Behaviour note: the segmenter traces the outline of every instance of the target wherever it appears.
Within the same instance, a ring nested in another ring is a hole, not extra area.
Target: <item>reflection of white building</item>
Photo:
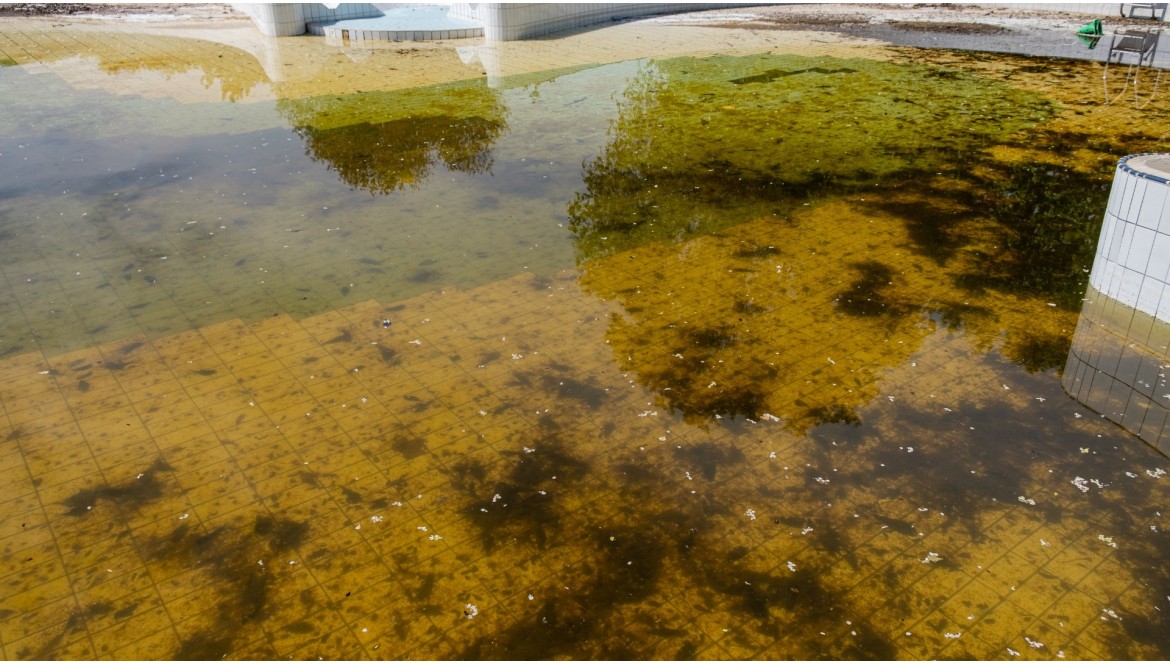
[[[1170,455],[1170,334],[1170,154],[1149,154],[1124,157],[1118,164],[1084,304],[1061,383],[1071,396]]]

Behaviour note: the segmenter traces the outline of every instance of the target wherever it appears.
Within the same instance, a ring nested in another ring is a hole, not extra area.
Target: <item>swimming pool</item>
[[[569,38],[497,47],[506,74],[490,87],[479,64],[442,49],[375,48],[358,62],[316,39],[285,53],[286,81],[271,80],[254,58],[218,43],[112,30],[3,28],[0,85],[9,101],[0,122],[1,438],[5,441],[3,654],[9,658],[556,658],[687,659],[1166,658],[1166,457],[1068,397],[1060,386],[1117,157],[1158,148],[1170,109],[1159,98],[1142,108],[1102,105],[1098,64],[918,49],[711,28],[627,25]]]

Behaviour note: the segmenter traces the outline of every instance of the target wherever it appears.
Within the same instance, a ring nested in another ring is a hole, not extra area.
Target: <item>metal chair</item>
[[[1141,11],[1149,11],[1149,18],[1155,20],[1164,20],[1167,10],[1167,3],[1120,3],[1119,15],[1124,18],[1137,18],[1134,12]]]
[[[1140,71],[1143,66],[1152,66],[1161,32],[1161,28],[1147,30],[1133,29],[1118,30],[1112,37],[1106,58],[1103,79],[1105,87],[1106,103],[1110,103],[1108,85],[1109,65],[1127,65],[1124,84],[1114,101],[1121,98],[1132,81],[1136,101],[1138,100]],[[1153,92],[1156,92],[1161,72],[1159,71],[1155,80]]]

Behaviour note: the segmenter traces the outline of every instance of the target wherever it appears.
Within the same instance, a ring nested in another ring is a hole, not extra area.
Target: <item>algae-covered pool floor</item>
[[[439,49],[339,51],[310,38],[283,42],[283,78],[242,50],[187,38],[22,26],[0,24],[0,89],[20,92],[0,127],[1,186],[0,433],[0,652],[6,659],[1166,659],[1170,654],[1166,456],[1071,399],[1060,386],[1116,158],[1166,147],[1169,105],[1160,98],[1104,102],[1099,64],[894,48],[810,34],[633,24],[529,44],[498,44],[491,67]]]

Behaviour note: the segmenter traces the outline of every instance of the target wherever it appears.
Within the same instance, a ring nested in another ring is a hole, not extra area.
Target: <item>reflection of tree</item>
[[[586,165],[585,187],[568,208],[587,288],[622,305],[625,314],[612,318],[608,338],[620,363],[690,420],[773,414],[798,432],[821,422],[857,423],[856,410],[878,395],[877,379],[885,369],[905,363],[927,336],[942,328],[964,332],[980,350],[997,349],[1032,372],[1061,366],[1074,311],[1048,308],[1047,302],[1071,303],[1082,284],[1103,206],[1102,188],[1081,177],[1053,175],[1050,168],[1002,165],[981,151],[1046,116],[1049,105],[1035,95],[960,73],[872,62],[760,57],[674,60],[647,68],[628,86],[604,154]]]
[[[98,55],[98,67],[109,74],[132,73],[142,71],[159,72],[169,77],[194,71],[203,72],[200,81],[206,90],[219,83],[221,90],[221,98],[233,102],[245,100],[257,84],[269,82],[267,76],[253,57],[222,45],[190,40],[182,40],[183,61],[173,57],[152,57],[144,59],[125,59],[121,56]],[[224,50],[233,51],[225,55]]]
[[[507,128],[505,108],[494,91],[479,80],[411,90],[279,101],[278,107],[289,119],[306,144],[306,153],[314,159],[324,162],[350,186],[377,194],[386,194],[418,183],[427,177],[436,163],[440,162],[448,169],[469,173],[481,173],[490,170],[492,163],[491,149],[494,142]]]
[[[585,167],[585,188],[569,206],[570,225],[577,237],[579,260],[652,241],[675,241],[761,216],[782,217],[814,196],[837,193],[848,187],[870,187],[898,173],[931,172],[956,152],[967,151],[1035,122],[1049,114],[1049,105],[1036,95],[952,71],[861,60],[767,56],[682,58],[648,64],[625,91],[604,153]]]

